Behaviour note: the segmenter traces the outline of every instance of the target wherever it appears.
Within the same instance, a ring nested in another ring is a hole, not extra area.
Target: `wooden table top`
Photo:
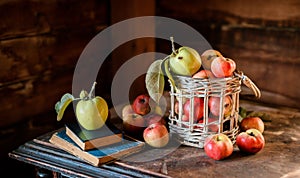
[[[66,176],[87,177],[241,177],[245,178],[250,177],[300,177],[300,111],[289,108],[277,108],[264,106],[260,104],[241,101],[241,106],[247,109],[267,114],[269,117],[265,124],[265,130],[263,134],[266,141],[265,149],[254,155],[245,155],[240,152],[236,146],[232,155],[226,159],[220,161],[216,161],[206,156],[203,149],[183,145],[169,150],[165,149],[160,151],[154,150],[164,156],[153,160],[147,159],[147,155],[151,156],[150,152],[145,154],[145,152],[132,155],[126,159],[119,160],[99,167],[95,167],[70,154],[63,151],[54,146],[48,141],[53,132],[48,133],[26,143],[8,154],[12,158],[27,163],[54,171]],[[146,161],[142,162],[131,161],[142,155]]]

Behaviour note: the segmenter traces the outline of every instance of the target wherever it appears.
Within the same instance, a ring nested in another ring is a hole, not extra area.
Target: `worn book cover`
[[[109,145],[122,141],[122,132],[117,128],[112,125],[106,125],[96,130],[86,130],[80,127],[78,123],[76,122],[72,122],[74,123],[70,123],[66,124],[66,134],[83,150],[89,150],[91,149]]]
[[[51,137],[49,141],[53,144],[62,149],[77,157],[78,157],[91,164],[95,166],[99,166],[99,165],[113,161],[130,155],[136,153],[140,151],[145,147],[145,143],[141,141],[137,140],[134,139],[125,135],[122,139],[122,141],[117,143],[102,147],[89,150],[83,150],[79,147],[77,145],[71,138],[66,135],[66,130],[64,129],[62,130],[54,133]]]

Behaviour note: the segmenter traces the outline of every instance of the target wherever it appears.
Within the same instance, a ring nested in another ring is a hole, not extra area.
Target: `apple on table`
[[[238,147],[241,151],[245,153],[254,154],[260,151],[264,148],[265,144],[265,140],[264,137],[260,131],[256,129],[249,129],[245,131],[238,134],[238,135],[236,138],[236,143]]]
[[[145,142],[152,147],[159,148],[165,147],[168,144],[169,140],[169,133],[166,126],[162,124],[157,122],[150,125],[143,131],[143,137]]]
[[[218,133],[210,136],[205,139],[204,148],[205,153],[211,158],[215,160],[221,160],[226,158],[230,156],[233,152],[233,144],[229,137],[226,135],[222,133]]]
[[[150,103],[150,96],[145,94],[142,94],[138,96],[134,99],[132,106],[133,109],[136,114],[144,115],[148,114],[151,110]]]
[[[264,123],[262,119],[260,117],[256,116],[251,116],[243,118],[239,125],[241,131],[245,131],[251,128],[253,128],[259,130],[262,134],[264,131]]]

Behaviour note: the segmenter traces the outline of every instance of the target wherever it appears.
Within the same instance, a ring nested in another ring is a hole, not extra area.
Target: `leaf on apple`
[[[164,82],[164,76],[161,67],[164,60],[156,60],[150,65],[147,71],[145,80],[146,86],[148,92],[150,97],[157,103],[159,103],[159,101],[163,93],[165,80]]]
[[[69,94],[71,93],[67,93],[62,96],[60,101],[59,101],[55,104],[55,108],[57,115],[57,121],[60,121],[62,119],[64,112],[67,107],[74,99],[73,95]]]
[[[163,71],[164,71],[170,82],[173,87],[175,87],[176,90],[176,88],[175,83],[171,73],[170,72],[169,67],[169,63],[170,57],[168,56],[169,57],[165,58],[162,64]]]

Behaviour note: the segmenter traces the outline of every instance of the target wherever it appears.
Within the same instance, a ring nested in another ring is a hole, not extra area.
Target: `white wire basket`
[[[177,137],[182,144],[196,147],[203,148],[205,140],[210,135],[218,133],[225,133],[232,141],[234,145],[236,137],[239,132],[238,120],[239,116],[239,95],[241,91],[241,85],[243,84],[252,89],[256,97],[260,97],[260,91],[250,79],[241,72],[235,72],[232,77],[222,78],[216,78],[202,79],[183,76],[173,76],[175,87],[170,83],[171,88],[170,95],[171,109],[169,117],[169,126],[170,132]],[[213,108],[210,108],[210,100],[212,97],[216,98],[213,105],[218,107],[214,108],[215,112],[211,112]],[[200,100],[202,104],[196,102]],[[184,105],[188,102],[189,100],[189,105]]]

